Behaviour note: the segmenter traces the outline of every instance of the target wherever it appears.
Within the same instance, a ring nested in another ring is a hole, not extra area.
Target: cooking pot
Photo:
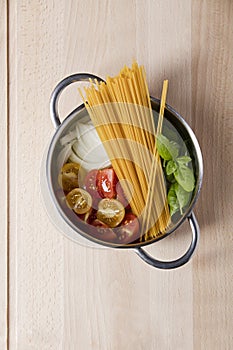
[[[92,74],[82,73],[78,73],[67,77],[58,83],[51,95],[50,108],[50,113],[53,124],[56,130],[46,153],[45,167],[46,167],[43,177],[43,181],[46,182],[46,196],[45,203],[49,213],[53,212],[53,221],[62,229],[64,234],[76,242],[80,242],[81,238],[82,243],[102,247],[108,247],[118,249],[130,249],[135,251],[140,258],[154,267],[162,269],[172,269],[180,267],[189,261],[193,254],[196,248],[199,236],[199,226],[194,214],[193,209],[200,192],[203,174],[203,163],[201,151],[197,140],[192,130],[178,112],[168,105],[166,105],[164,116],[164,121],[168,122],[176,129],[183,139],[191,156],[193,169],[195,177],[195,187],[189,204],[185,211],[168,230],[165,234],[148,241],[122,245],[108,242],[104,242],[97,239],[88,234],[82,226],[78,224],[74,217],[75,216],[71,210],[65,210],[58,198],[57,192],[58,186],[57,182],[59,170],[57,166],[57,160],[60,149],[60,142],[61,138],[74,128],[75,124],[83,118],[90,118],[83,103],[76,108],[61,122],[58,111],[58,103],[61,92],[70,84],[76,82],[88,82],[90,78],[102,81],[104,80]],[[143,246],[154,243],[164,238],[176,230],[187,218],[192,232],[192,238],[190,246],[184,255],[173,261],[161,261],[156,259],[150,255],[144,250]],[[160,100],[151,96],[151,102],[153,110],[159,112]]]

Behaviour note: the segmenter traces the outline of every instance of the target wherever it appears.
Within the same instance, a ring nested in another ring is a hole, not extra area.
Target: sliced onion
[[[75,141],[76,139],[76,132],[74,131],[70,131],[70,132],[61,138],[60,141],[61,145],[64,145],[71,142],[71,141]]]
[[[66,163],[70,156],[72,152],[71,148],[71,144],[70,143],[63,147],[63,148],[60,152],[58,156],[57,163],[58,169],[61,169],[64,164]]]
[[[72,162],[79,163],[82,167],[88,171],[95,168],[105,167],[111,164],[109,160],[108,156],[96,130],[91,121],[85,123],[77,123],[75,130],[70,132],[65,136],[61,140],[63,146],[64,143],[64,147],[59,156],[59,164],[63,165],[69,158]],[[65,145],[65,141],[69,142]]]

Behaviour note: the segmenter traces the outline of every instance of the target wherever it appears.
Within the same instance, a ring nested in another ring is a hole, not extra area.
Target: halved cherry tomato
[[[99,195],[103,198],[115,198],[116,196],[116,184],[118,181],[115,171],[114,172],[113,168],[107,168],[105,169],[99,170],[97,176],[97,187]]]
[[[93,196],[98,195],[97,188],[97,178],[98,170],[96,169],[91,169],[87,174],[85,178],[84,183],[86,191],[87,191]]]
[[[113,228],[119,225],[123,219],[125,215],[125,210],[123,206],[118,200],[114,199],[104,198],[99,202],[97,214],[97,219],[103,222],[109,227]]]
[[[99,193],[97,189],[97,176],[99,171],[96,169],[91,169],[87,174],[84,181],[84,185],[87,192],[89,192],[92,197],[93,201],[92,205],[94,209],[96,209],[98,208],[98,204],[99,202],[102,198]]]
[[[91,224],[92,226],[102,228],[109,228],[105,223],[97,219],[94,219]]]
[[[118,241],[123,244],[130,243],[134,242],[134,241],[140,237],[140,227],[139,222],[136,216],[132,213],[127,213],[124,218],[117,230]]]
[[[77,163],[66,163],[62,167],[58,177],[58,182],[61,188],[67,193],[71,191],[73,189],[78,187],[79,186],[78,181],[78,177],[80,165]]]
[[[92,204],[92,198],[90,194],[86,191],[80,188],[75,188],[67,194],[66,199],[67,206],[74,210],[77,214],[84,214],[88,212],[91,208]]]
[[[104,223],[97,219],[96,219],[91,222],[92,228],[90,228],[90,234],[96,238],[103,241],[112,242],[116,241],[117,237],[116,235],[111,228],[110,228]]]

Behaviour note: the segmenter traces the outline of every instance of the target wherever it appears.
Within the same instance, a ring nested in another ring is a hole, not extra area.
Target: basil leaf
[[[176,181],[174,177],[174,174],[170,174],[172,175],[166,175],[166,180],[171,183],[176,183]]]
[[[179,150],[178,145],[174,142],[169,141],[166,137],[161,134],[158,134],[156,144],[158,152],[160,156],[161,157],[166,160],[170,160],[174,159],[178,156]]]
[[[189,202],[191,197],[191,193],[184,190],[178,183],[173,183],[175,184],[172,184],[168,192],[168,202],[170,209],[170,214],[171,216],[179,210],[182,215],[183,213],[183,209]]]
[[[168,161],[168,162],[166,166],[166,174],[169,175],[173,174],[176,169],[177,169],[177,165],[175,161],[172,160]]]
[[[184,165],[182,164],[187,164],[192,161],[191,157],[187,156],[180,156],[182,157],[178,157],[176,160],[179,164]]]
[[[179,208],[182,215],[183,213],[183,208],[188,204],[191,197],[191,193],[186,191],[177,183],[175,183],[174,186],[175,191],[178,203],[179,203]]]
[[[170,209],[170,214],[171,216],[176,213],[179,209],[179,204],[176,193],[175,189],[175,185],[177,184],[172,184],[168,192],[168,202]]]
[[[180,165],[178,162],[178,166],[177,169],[174,173],[174,176],[176,180],[179,184],[185,191],[190,192],[194,189],[195,183],[194,175],[192,170],[187,166],[185,165]]]

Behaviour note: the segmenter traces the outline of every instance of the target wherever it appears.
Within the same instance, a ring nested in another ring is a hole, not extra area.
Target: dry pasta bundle
[[[155,126],[144,66],[140,66],[135,62],[131,68],[125,66],[116,77],[107,77],[106,82],[90,81],[90,87],[84,89],[85,93],[85,98],[83,92],[79,90],[85,104],[86,108],[109,157],[113,168],[121,182],[125,195],[128,199],[133,212],[139,219],[141,227],[141,239],[149,240],[164,234],[170,222],[170,215],[167,200],[166,185],[160,159],[156,147],[156,135],[161,132],[167,87],[167,81],[164,81],[159,118],[157,129]]]

